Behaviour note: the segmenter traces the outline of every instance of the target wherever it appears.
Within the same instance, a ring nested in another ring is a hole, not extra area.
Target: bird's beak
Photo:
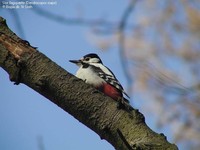
[[[80,65],[82,61],[80,60],[70,60],[68,61],[77,65]]]
[[[77,64],[78,63],[80,63],[80,60],[69,60],[69,62]]]

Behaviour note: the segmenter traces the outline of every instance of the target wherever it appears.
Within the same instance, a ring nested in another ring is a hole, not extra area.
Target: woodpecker
[[[104,66],[102,61],[98,55],[94,53],[90,53],[82,57],[81,59],[77,60],[69,60],[70,62],[75,64],[78,65],[79,68],[77,72],[76,71],[76,76],[86,82],[86,83],[91,85],[97,89],[118,102],[119,102],[119,106],[120,108],[122,107],[129,110],[132,110],[132,108],[129,104],[129,102],[125,97],[124,99],[123,94],[127,96],[129,98],[128,94],[125,92],[122,86],[113,73],[110,69],[105,66]]]

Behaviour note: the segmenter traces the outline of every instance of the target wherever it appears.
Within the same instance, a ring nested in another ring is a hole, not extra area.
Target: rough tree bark
[[[174,150],[178,149],[177,146],[168,142],[163,134],[158,134],[151,130],[145,123],[144,117],[138,110],[134,110],[129,113],[122,109],[118,109],[116,102],[72,75],[66,71],[30,45],[28,42],[21,39],[7,27],[6,20],[0,17],[0,65],[9,75],[11,81],[15,82],[15,84],[23,83],[39,93],[64,110],[73,116],[88,127],[98,134],[101,138],[106,140],[114,146],[118,150],[162,150]]]

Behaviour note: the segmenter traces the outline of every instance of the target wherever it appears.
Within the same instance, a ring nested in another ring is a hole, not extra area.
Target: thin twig
[[[118,128],[117,131],[117,132],[119,136],[123,142],[126,146],[128,150],[134,150],[132,148],[122,133]]]
[[[56,14],[49,11],[47,11],[39,7],[35,6],[34,5],[34,9],[30,9],[34,12],[46,18],[57,22],[60,23],[67,25],[71,25],[92,26],[106,26],[110,29],[113,28],[117,28],[117,26],[119,23],[120,22],[115,22],[107,21],[104,19],[93,19],[77,18],[67,18],[63,16],[59,15]],[[129,24],[129,25],[126,26],[131,28],[134,26]]]
[[[125,47],[125,40],[124,31],[127,25],[128,18],[133,10],[134,7],[136,2],[138,1],[136,0],[131,0],[131,1],[127,8],[124,12],[121,19],[119,26],[119,46],[120,58],[122,66],[122,68],[128,82],[128,88],[129,90],[132,83],[132,78],[128,72],[127,64],[125,54],[124,55]]]

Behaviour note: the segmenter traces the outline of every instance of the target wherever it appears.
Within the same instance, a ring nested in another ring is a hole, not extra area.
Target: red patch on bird
[[[117,99],[120,98],[123,96],[121,92],[117,89],[111,85],[106,83],[104,84],[100,87],[98,89],[105,94],[115,100],[119,100]]]

